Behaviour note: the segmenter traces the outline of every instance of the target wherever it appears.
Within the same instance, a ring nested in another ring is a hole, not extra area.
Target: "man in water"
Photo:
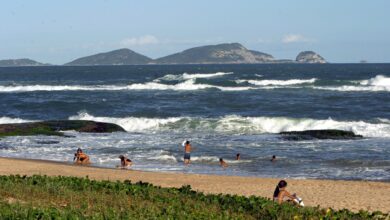
[[[224,168],[228,167],[228,164],[222,159],[224,158],[220,158],[220,160],[219,158],[220,166]]]
[[[76,164],[85,165],[83,164],[88,164],[90,163],[89,158],[89,156],[82,151],[81,148],[78,148],[74,156],[74,157],[73,161],[74,160]]]
[[[184,145],[184,152],[185,150],[184,157],[184,164],[187,165],[190,163],[190,157],[191,157],[190,155],[192,147],[191,146],[189,141],[187,140]]]
[[[273,155],[271,160],[269,161],[274,162],[276,161],[276,157],[277,156]]]
[[[240,153],[237,153],[236,156],[236,160],[240,160]]]
[[[122,155],[120,155],[119,158],[121,161],[121,165],[116,167],[120,168],[125,169],[131,166],[132,166],[132,161],[126,157]]]

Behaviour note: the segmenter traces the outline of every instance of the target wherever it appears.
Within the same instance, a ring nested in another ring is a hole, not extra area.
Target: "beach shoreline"
[[[184,185],[190,185],[195,190],[206,193],[219,194],[234,194],[248,196],[255,195],[270,198],[276,185],[280,179],[271,178],[213,175],[164,172],[156,172],[132,170],[125,170],[91,166],[79,166],[66,162],[51,161],[20,158],[8,158],[0,157],[0,175],[30,175],[66,176],[87,177],[91,179],[117,181],[130,180],[134,182],[140,181],[163,187],[180,187]],[[345,208],[355,212],[360,210],[390,212],[390,182],[347,180],[329,180],[307,179],[286,179],[288,183],[288,191],[297,193],[304,201],[307,206],[319,206],[323,208],[343,209]]]

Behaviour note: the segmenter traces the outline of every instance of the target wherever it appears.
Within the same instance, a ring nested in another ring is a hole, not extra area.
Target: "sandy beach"
[[[164,187],[179,187],[183,185],[191,185],[193,189],[207,193],[217,193],[245,195],[246,196],[255,195],[270,198],[275,187],[279,179],[247,177],[227,176],[208,175],[173,173],[161,173],[101,168],[88,166],[77,166],[65,163],[46,161],[22,159],[0,158],[0,175],[9,175],[13,174],[30,175],[36,174],[54,176],[60,175],[67,176],[76,176],[83,177],[88,176],[92,179],[103,180],[124,180],[129,179],[133,182],[141,181],[150,183]],[[303,198],[306,205],[309,206],[331,207],[335,209],[341,209],[346,208],[355,211],[362,209],[372,211],[378,210],[386,213],[390,211],[390,183],[384,182],[358,181],[313,180],[305,180],[287,179],[289,185],[287,189],[291,192],[295,192]]]

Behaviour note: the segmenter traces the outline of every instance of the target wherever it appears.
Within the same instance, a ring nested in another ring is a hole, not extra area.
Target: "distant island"
[[[275,59],[272,55],[265,53],[248,49],[238,43],[224,43],[224,44],[201,46],[188,49],[178,53],[155,59],[150,58],[144,55],[135,52],[129,49],[125,48],[112,51],[79,58],[65,64],[63,65],[74,66],[85,66],[108,65],[137,65],[160,64],[248,64],[281,63],[327,63],[327,61],[320,55],[312,51],[304,51],[298,54],[295,60],[283,59]],[[18,59],[14,60],[0,60],[0,66],[36,66],[49,65],[26,59]]]
[[[25,58],[21,58],[23,59],[14,59],[0,60],[0,67],[6,67],[23,66],[46,66],[51,64],[46,64],[38,62],[37,61]]]

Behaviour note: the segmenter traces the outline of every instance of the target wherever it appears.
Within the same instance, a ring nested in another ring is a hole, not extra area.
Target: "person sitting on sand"
[[[222,159],[224,158],[220,158],[220,160],[219,158],[220,166],[224,168],[228,167],[228,164]]]
[[[278,184],[275,189],[273,196],[273,201],[278,202],[278,204],[280,204],[285,201],[289,202],[293,201],[292,202],[299,204],[296,200],[297,200],[296,194],[292,195],[286,190],[287,184],[288,183],[284,180],[280,180]]]
[[[273,155],[271,160],[269,161],[274,162],[276,161],[276,157],[277,156]]]
[[[88,164],[90,163],[89,159],[89,156],[82,151],[81,148],[78,148],[74,156],[74,157],[73,161],[74,160],[76,164]]]
[[[123,155],[120,155],[119,158],[121,160],[121,164],[118,166],[116,167],[124,169],[132,166],[132,161]]]
[[[184,164],[187,165],[190,163],[190,156],[191,158],[190,154],[192,149],[192,146],[191,146],[189,141],[187,141],[189,140],[185,141],[184,146],[184,152],[185,150],[184,157]]]
[[[237,153],[236,156],[236,160],[240,160],[240,153]]]

